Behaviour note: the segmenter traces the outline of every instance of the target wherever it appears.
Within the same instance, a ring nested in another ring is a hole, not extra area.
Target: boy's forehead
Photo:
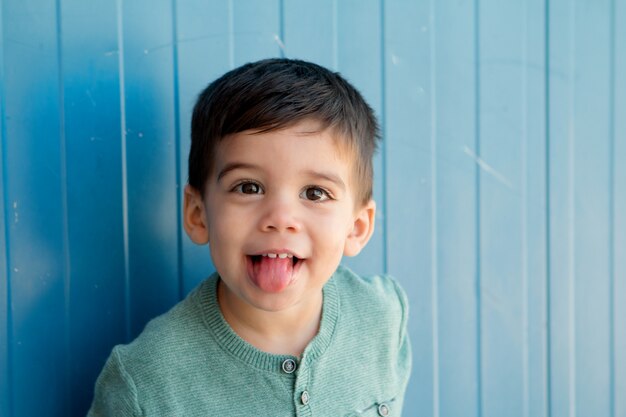
[[[325,164],[334,169],[339,169],[342,165],[346,170],[346,176],[352,177],[351,173],[354,163],[354,152],[349,152],[346,139],[338,135],[333,129],[325,128],[320,122],[307,120],[285,128],[270,130],[250,130],[229,135],[218,142],[214,152],[214,158],[210,175],[214,179],[219,179],[225,167],[253,165],[253,160],[279,158],[278,151],[289,149],[288,153],[281,153],[283,160],[274,162],[292,166],[292,161],[297,164],[306,164],[307,160],[312,167]],[[270,151],[275,149],[276,153]]]

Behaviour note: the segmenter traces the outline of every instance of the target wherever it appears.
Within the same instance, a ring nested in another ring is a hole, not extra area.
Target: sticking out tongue
[[[272,258],[266,256],[252,257],[252,269],[251,278],[256,285],[264,291],[269,292],[279,292],[286,288],[291,281],[293,273],[293,260],[289,257],[281,259],[280,257]]]

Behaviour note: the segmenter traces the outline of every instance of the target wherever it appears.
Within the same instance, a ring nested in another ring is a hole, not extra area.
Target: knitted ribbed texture
[[[346,268],[340,267],[324,288],[322,319],[319,332],[305,350],[300,360],[292,356],[268,354],[257,349],[240,338],[225,321],[218,307],[216,291],[218,279],[215,275],[205,281],[184,300],[167,313],[151,321],[139,337],[129,345],[115,347],[97,381],[95,398],[88,416],[269,416],[273,417],[288,416],[377,416],[386,405],[390,416],[400,416],[411,363],[410,345],[406,331],[407,306],[406,296],[390,277],[361,278]],[[288,373],[289,364],[296,364],[294,372]]]

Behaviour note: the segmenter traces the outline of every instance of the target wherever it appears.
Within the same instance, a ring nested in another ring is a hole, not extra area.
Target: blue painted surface
[[[611,325],[611,231],[613,227],[610,214],[612,163],[611,141],[617,138],[610,135],[612,114],[611,107],[611,15],[609,2],[580,3],[572,2],[556,5],[550,11],[550,23],[553,28],[550,38],[551,66],[558,75],[550,79],[550,192],[551,208],[550,212],[551,300],[552,415],[611,415],[612,404],[611,373],[610,347],[613,329]]]
[[[408,389],[407,404],[414,404],[418,412],[428,416],[435,415],[438,411],[439,384],[440,376],[439,368],[438,303],[437,262],[435,258],[437,244],[436,227],[437,199],[433,198],[436,190],[432,185],[436,178],[436,159],[431,159],[436,149],[434,142],[436,117],[434,111],[435,75],[430,46],[435,40],[432,28],[432,10],[427,2],[416,2],[408,6],[395,2],[387,4],[384,10],[384,24],[387,31],[384,62],[385,74],[385,118],[384,135],[389,144],[386,150],[388,179],[385,185],[388,204],[387,219],[389,237],[387,259],[389,272],[395,276],[412,277],[402,281],[408,293],[412,294],[410,317],[412,325],[414,371]],[[393,147],[389,142],[393,136]]]
[[[171,18],[172,5],[170,1],[123,2],[121,13],[123,17],[123,64],[124,70],[126,175],[128,214],[128,244],[129,276],[141,278],[130,280],[129,297],[131,333],[138,334],[147,320],[163,312],[163,306],[173,304],[179,297],[179,266],[177,258],[179,226],[177,201],[180,187],[177,181],[177,149],[179,145],[176,133],[174,74],[173,22]],[[160,27],[159,31],[145,30],[146,27]],[[160,253],[168,253],[174,256],[154,256]],[[131,24],[141,20],[142,25]]]
[[[436,188],[432,196],[436,208],[434,230],[436,240],[434,260],[436,264],[438,348],[437,368],[439,381],[437,404],[440,415],[446,416],[461,415],[469,417],[480,416],[482,399],[480,324],[480,284],[478,204],[479,200],[478,180],[479,168],[474,157],[480,154],[477,120],[478,89],[477,80],[477,23],[476,6],[470,2],[434,2],[432,29],[434,34],[432,73],[435,92],[433,113],[435,134],[431,160],[436,181],[430,184]]]
[[[7,278],[9,274],[7,260],[8,249],[7,240],[5,197],[4,149],[5,128],[4,97],[4,54],[0,54],[0,89],[0,134],[0,160],[2,164],[0,171],[0,190],[2,197],[0,200],[0,272],[4,278],[0,284],[0,324],[0,340],[4,341],[0,346],[0,390],[0,414],[10,416],[12,392],[9,383],[11,379],[10,356],[10,345],[9,341],[11,336],[12,318],[10,314],[9,304],[10,282]],[[4,29],[3,8],[0,6],[0,47],[4,52]]]
[[[106,340],[129,340],[131,317],[128,305],[129,285],[125,264],[127,227],[124,223],[123,165],[121,139],[123,114],[121,110],[119,69],[121,60],[117,29],[118,13],[115,2],[103,0],[86,3],[78,1],[60,3],[61,39],[59,56],[62,75],[60,88],[63,93],[64,152],[66,173],[65,184],[67,197],[66,222],[66,290],[69,373],[72,413],[77,415],[87,407],[92,389],[83,381],[98,372],[98,362],[93,359],[107,356]]]
[[[626,113],[626,47],[626,2],[621,1],[613,4],[611,28],[613,33],[611,54],[613,66],[611,76],[613,87],[611,96],[612,114],[611,119],[612,161],[613,175],[611,180],[613,196],[611,204],[611,217],[613,224],[611,231],[611,243],[612,247],[611,258],[611,280],[612,298],[610,303],[613,309],[612,322],[613,336],[611,342],[610,358],[611,370],[611,391],[612,411],[615,416],[622,416],[626,415],[626,379],[626,320],[626,257],[622,255],[626,253],[626,225],[626,170],[626,166],[623,162],[626,158],[626,119],[617,115]]]
[[[379,212],[376,232],[363,254],[345,262],[361,273],[389,272],[399,278],[411,300],[410,332],[413,340],[414,370],[407,394],[405,416],[462,417],[494,416],[528,417],[593,416],[626,417],[626,163],[626,2],[622,0],[483,1],[279,0],[164,0],[152,1],[4,0],[0,5],[0,196],[0,417],[84,415],[92,397],[93,383],[113,345],[131,340],[150,318],[168,309],[214,270],[206,247],[195,247],[182,232],[179,219],[182,190],[186,180],[190,114],[196,95],[210,81],[232,67],[263,57],[283,56],[313,60],[341,72],[361,90],[381,119],[384,141],[375,160],[375,191]]]
[[[524,409],[529,383],[524,362],[528,360],[528,334],[524,325],[528,310],[527,233],[526,206],[536,194],[544,192],[541,188],[531,189],[526,186],[529,165],[540,155],[528,154],[529,138],[526,133],[527,93],[527,51],[536,45],[528,45],[526,26],[528,17],[523,3],[513,5],[495,1],[480,1],[478,13],[478,97],[479,167],[479,254],[480,274],[479,287],[480,301],[481,377],[483,394],[481,407],[483,416],[515,415]],[[510,66],[505,63],[518,61],[521,65]]]
[[[19,2],[3,3],[4,121],[3,154],[5,221],[8,251],[7,268],[10,281],[7,302],[11,323],[6,327],[9,357],[6,371],[9,376],[8,389],[13,395],[8,400],[10,415],[36,415],[49,408],[66,414],[68,407],[68,355],[64,264],[65,252],[63,227],[64,221],[60,136],[60,101],[58,84],[56,8],[52,1],[41,5],[28,26],[19,18],[30,13],[31,4]],[[27,392],[39,392],[38,401],[33,401]]]

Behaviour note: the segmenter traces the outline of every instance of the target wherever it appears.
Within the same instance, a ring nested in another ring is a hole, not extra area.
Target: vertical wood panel
[[[385,86],[384,90],[386,107],[385,131],[387,166],[385,187],[388,200],[387,212],[388,220],[387,236],[389,273],[399,278],[408,294],[411,305],[409,326],[413,344],[414,369],[405,402],[405,416],[439,416],[438,338],[436,261],[432,259],[437,254],[437,209],[435,195],[437,189],[436,158],[432,158],[436,149],[434,124],[437,117],[434,106],[437,92],[435,88],[437,69],[433,61],[435,36],[432,3],[416,2],[410,7],[393,2],[385,4]]]
[[[67,413],[66,359],[65,318],[63,221],[59,135],[60,127],[56,6],[54,1],[36,3],[14,2],[3,4],[4,55],[5,65],[3,93],[5,107],[4,168],[7,243],[10,247],[9,273],[6,279],[10,279],[11,333],[8,338],[12,371],[10,377],[13,411],[16,416],[52,413]],[[37,393],[37,401],[26,400],[33,391]],[[24,17],[29,18],[29,24],[25,24]]]
[[[543,37],[530,35],[544,30],[541,18],[536,26],[529,27],[529,22],[542,16],[541,4],[519,4],[485,1],[480,3],[480,161],[480,227],[481,303],[483,406],[482,411],[485,416],[543,415],[545,406],[544,392],[535,390],[531,400],[531,386],[543,387],[546,371],[542,353],[546,341],[543,325],[545,318],[545,254],[531,249],[537,245],[545,250],[541,208],[545,208],[544,144],[543,118],[544,98],[542,94]],[[530,364],[531,346],[536,359]],[[534,216],[530,207],[539,207]],[[531,366],[535,368],[531,384]],[[539,313],[531,316],[531,308]]]
[[[575,255],[575,280],[576,336],[574,340],[576,347],[576,409],[579,416],[610,415],[610,364],[609,360],[610,344],[610,232],[610,169],[611,165],[610,142],[610,6],[608,0],[576,3],[574,34],[576,41],[574,55],[575,80],[574,119],[574,163],[576,167],[574,171]]]
[[[572,47],[571,28],[573,16],[572,5],[564,1],[552,1],[549,5],[549,66],[550,70],[549,87],[549,161],[550,171],[549,182],[550,194],[549,231],[550,271],[550,391],[551,403],[550,415],[556,417],[576,415],[572,408],[574,380],[572,363],[575,354],[570,342],[574,336],[572,323],[573,305],[573,278],[574,273],[572,259],[574,255],[571,248],[574,238],[571,225],[573,217],[571,176],[573,167],[571,163],[572,159],[572,110],[569,103],[574,100],[572,93],[573,78],[571,62]]]
[[[609,363],[610,339],[609,222],[610,182],[609,109],[610,22],[609,4],[605,2],[584,3],[572,2],[554,5],[550,12],[553,24],[550,50],[554,73],[562,72],[566,76],[562,79],[552,76],[550,95],[552,124],[551,134],[551,207],[550,219],[552,226],[552,308],[552,359],[553,415],[610,415],[610,374]]]
[[[71,312],[71,390],[73,394],[72,409],[74,415],[85,414],[94,388],[84,381],[94,381],[111,349],[111,344],[128,339],[127,282],[125,266],[123,195],[120,95],[120,46],[118,42],[118,19],[116,3],[104,0],[95,2],[62,1],[63,70],[67,173],[70,260],[71,270],[70,304]]]
[[[176,184],[176,141],[174,109],[174,80],[172,10],[171,0],[123,3],[124,60],[127,164],[128,180],[128,207],[131,335],[137,335],[149,319],[165,311],[178,300],[178,248],[177,244],[178,224],[177,201],[179,194]]]
[[[524,372],[524,401],[523,416],[528,417],[549,417],[549,405],[548,380],[549,376],[548,347],[549,342],[547,325],[549,312],[548,287],[548,195],[548,169],[546,165],[548,139],[547,134],[547,117],[546,76],[547,72],[546,49],[547,25],[546,6],[544,0],[533,0],[526,3],[524,22],[525,43],[524,52],[526,61],[524,90],[525,102],[522,109],[524,120],[523,130],[526,137],[526,151],[527,157],[524,176],[525,187],[522,191],[525,196],[524,206],[526,226],[524,243],[526,283],[524,296],[525,339],[523,343],[525,367]]]
[[[437,160],[437,246],[438,296],[439,332],[440,415],[444,417],[453,416],[471,417],[480,415],[479,405],[480,391],[479,368],[479,345],[477,319],[477,197],[476,176],[477,168],[476,105],[475,32],[475,6],[473,2],[437,2],[435,10],[435,65],[437,72],[435,87],[437,94],[435,111],[436,115],[437,148],[435,156]]]
[[[0,273],[4,278],[0,285],[0,403],[0,415],[11,417],[11,400],[12,396],[10,386],[11,373],[10,366],[10,353],[11,320],[9,308],[9,297],[10,291],[9,268],[7,260],[9,247],[6,234],[7,218],[5,180],[6,155],[5,146],[6,139],[5,124],[5,100],[4,53],[5,49],[4,38],[4,6],[0,3],[0,195]]]
[[[613,207],[612,212],[613,216],[612,233],[613,242],[612,260],[613,298],[612,302],[613,310],[612,322],[613,326],[612,366],[613,372],[612,384],[613,416],[618,417],[626,416],[626,255],[626,198],[626,132],[626,120],[623,116],[626,112],[626,2],[622,0],[613,0],[613,32],[612,36],[613,56],[613,82],[612,88],[613,102],[612,116],[613,128],[613,179]]]
[[[524,297],[528,277],[525,272],[525,257],[526,221],[524,207],[526,203],[525,169],[528,157],[527,146],[522,109],[526,107],[524,65],[526,61],[524,54],[524,11],[522,3],[514,7],[507,3],[492,1],[480,1],[479,19],[480,101],[480,153],[478,162],[480,167],[480,270],[481,330],[482,348],[481,352],[482,404],[482,416],[521,416],[524,409],[524,345],[527,341],[523,330]]]

